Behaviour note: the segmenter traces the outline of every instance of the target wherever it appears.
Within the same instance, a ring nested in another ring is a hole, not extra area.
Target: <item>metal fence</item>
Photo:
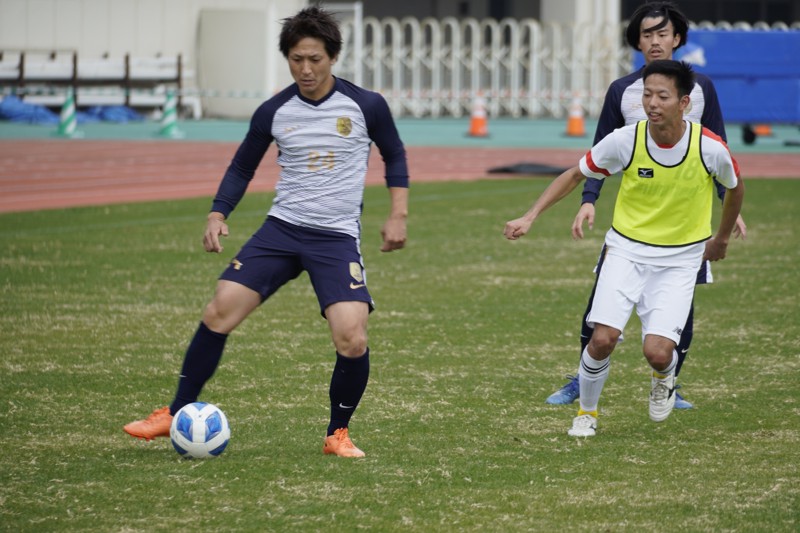
[[[633,69],[635,55],[623,40],[624,22],[610,25],[542,22],[534,19],[434,19],[362,17],[359,2],[347,4],[330,4],[346,14],[342,20],[344,46],[334,71],[338,75],[383,94],[396,117],[460,117],[471,114],[474,101],[480,97],[490,117],[566,117],[577,99],[588,116],[598,117],[609,83]],[[53,106],[64,101],[64,86],[57,77],[40,75],[36,84],[21,81],[24,62],[0,51],[0,97],[12,93],[26,96],[26,100]],[[164,86],[136,89],[115,83],[100,87],[92,79],[89,87],[78,87],[76,91],[82,104],[102,105],[129,102],[129,97],[140,103],[163,104],[166,92]],[[189,83],[180,83],[178,93],[184,103],[192,104],[193,116],[201,117],[202,97],[268,99],[277,88],[241,87],[221,90],[204,87],[194,79],[192,67],[182,73]],[[691,27],[698,30],[749,31],[756,33],[783,33],[800,31],[800,23],[785,24],[701,22]],[[80,65],[68,64],[74,74],[94,65],[89,59]],[[113,64],[114,60],[101,60],[104,65]],[[46,67],[56,62],[51,56]]]
[[[615,79],[632,70],[633,53],[623,41],[624,22],[614,26],[545,23],[532,19],[454,19],[376,18],[366,17],[357,29],[355,19],[343,23],[344,47],[335,72],[385,96],[395,116],[418,117],[460,117],[470,113],[473,100],[479,96],[485,99],[489,116],[565,117],[574,100],[578,99],[589,116],[599,116],[607,86]],[[795,31],[797,26],[755,24],[702,22],[692,27],[761,31]]]
[[[573,99],[578,98],[590,114],[599,113],[607,85],[629,68],[631,63],[630,53],[621,45],[621,26],[611,29],[595,25],[577,26],[573,24],[541,23],[533,19],[440,19],[388,18],[380,20],[368,17],[363,20],[360,48],[355,41],[352,23],[343,25],[345,45],[337,67],[337,74],[385,95],[395,116],[430,117],[452,116],[459,117],[469,113],[474,99],[479,95],[485,99],[489,116],[565,116]],[[360,50],[360,64],[355,63],[353,50]]]

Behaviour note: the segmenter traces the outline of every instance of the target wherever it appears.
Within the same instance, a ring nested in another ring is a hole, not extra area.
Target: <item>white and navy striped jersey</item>
[[[376,143],[386,166],[385,178],[388,187],[408,187],[408,173],[405,150],[387,104],[380,94],[361,88],[345,80],[336,78],[332,91],[319,101],[312,101],[302,96],[297,85],[293,84],[262,104],[253,115],[248,132],[226,172],[213,203],[212,210],[228,216],[241,199],[270,143],[274,140],[278,149],[277,161],[281,169],[275,198],[268,215],[299,226],[341,232],[359,239],[364,185],[371,143]]]

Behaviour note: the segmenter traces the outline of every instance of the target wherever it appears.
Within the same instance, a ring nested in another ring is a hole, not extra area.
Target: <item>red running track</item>
[[[239,143],[216,142],[115,141],[12,140],[0,142],[0,213],[107,204],[212,196]],[[487,174],[490,168],[529,162],[565,168],[576,164],[583,151],[567,149],[407,147],[412,182],[477,180],[493,176],[504,178],[506,174]],[[800,178],[800,154],[738,154],[737,158],[744,177]],[[250,187],[250,191],[268,191],[274,188],[278,175],[274,146],[265,157]],[[383,165],[377,150],[372,150],[366,184],[383,184]]]

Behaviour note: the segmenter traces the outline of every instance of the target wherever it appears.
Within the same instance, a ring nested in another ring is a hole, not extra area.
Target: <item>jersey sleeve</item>
[[[621,111],[621,97],[623,89],[615,82],[610,85],[605,97],[603,107],[598,122],[593,142],[593,146],[598,144],[605,137],[616,129],[625,125],[624,118]],[[604,182],[600,179],[592,177],[587,177],[584,184],[582,195],[581,203],[589,203],[594,204],[598,199]]]
[[[701,119],[701,124],[720,137],[723,141],[727,143],[727,138],[723,116],[716,91],[712,81],[707,76],[697,76],[696,81],[701,87],[705,102]]]
[[[405,148],[397,131],[395,123],[385,99],[379,93],[371,93],[372,97],[368,108],[364,110],[369,138],[374,142],[380,153],[385,165],[385,179],[388,187],[409,187],[409,175]]]
[[[724,121],[717,94],[712,81],[707,77],[702,75],[698,75],[696,81],[700,86],[703,92],[705,103],[701,120],[701,124],[706,128],[720,137],[722,141],[727,142],[727,138]],[[726,188],[715,179],[714,184],[719,198],[724,199]]]
[[[227,218],[239,203],[273,139],[271,132],[273,118],[277,108],[268,101],[258,108],[251,119],[249,129],[243,141],[238,148],[222,179],[212,204],[212,211],[220,212]]]
[[[728,189],[735,188],[740,178],[740,172],[737,161],[733,157],[724,141],[718,136],[704,127],[701,139],[701,148],[703,160],[707,167],[707,169],[714,177],[715,183]]]
[[[598,121],[593,142],[593,147],[609,134],[615,130],[625,125],[625,121],[621,107],[621,100],[624,89],[620,84],[615,82],[610,85],[605,97],[603,106]]]
[[[579,167],[584,176],[601,180],[623,170],[630,160],[635,142],[636,124],[613,131],[601,140],[580,160]]]

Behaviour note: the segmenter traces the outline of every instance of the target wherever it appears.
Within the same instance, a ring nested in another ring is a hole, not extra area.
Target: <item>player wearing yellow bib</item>
[[[707,240],[711,235],[711,218],[713,183],[700,155],[702,126],[688,122],[689,144],[685,159],[678,166],[663,166],[651,157],[647,148],[647,121],[639,121],[636,126],[633,159],[624,171],[620,191],[616,201],[612,226],[617,233],[631,240],[655,246],[684,246]]]
[[[676,348],[691,305],[697,271],[703,260],[717,261],[725,258],[730,237],[742,205],[744,188],[736,163],[722,140],[708,130],[683,118],[695,80],[690,65],[670,60],[656,60],[644,69],[642,102],[648,120],[615,130],[594,146],[579,163],[556,178],[523,216],[506,224],[504,234],[510,241],[524,236],[542,212],[566,196],[587,177],[602,179],[621,171],[623,175],[612,223],[605,240],[606,250],[587,322],[595,329],[580,359],[580,409],[568,433],[572,436],[594,436],[596,431],[599,398],[608,375],[611,355],[635,307],[642,324],[643,352],[652,370],[649,417],[656,422],[666,420],[675,404],[675,369],[678,359]],[[713,237],[711,225],[713,183],[714,179],[729,190],[725,196],[719,227]]]
[[[641,4],[631,16],[625,34],[627,42],[633,49],[641,52],[646,65],[655,60],[673,59],[673,54],[688,42],[689,21],[674,3],[666,0],[653,0]],[[593,144],[597,143],[614,130],[646,119],[646,111],[642,105],[643,82],[642,77],[643,67],[612,82],[608,88],[595,133]],[[726,141],[725,125],[714,85],[711,79],[700,73],[695,73],[695,87],[690,94],[691,105],[686,109],[684,119],[701,124]],[[595,207],[605,180],[589,178],[584,182],[580,206],[573,223],[573,234],[578,238],[583,238],[583,225],[587,224],[590,230],[594,228]],[[676,369],[676,381],[679,378],[693,342],[695,309],[692,305],[677,348],[679,359]],[[573,403],[579,397],[578,373],[566,376],[569,381],[547,397],[546,403],[560,405]],[[594,284],[586,308],[580,320],[580,341],[579,358],[591,338],[592,329],[586,322],[594,292]],[[704,261],[697,274],[696,285],[704,285],[714,283],[710,264]],[[675,409],[691,409],[694,405],[682,396],[681,391],[676,391]],[[734,237],[746,239],[746,224],[740,215],[733,233]],[[715,189],[715,194],[722,200],[726,189],[719,184]],[[600,265],[593,270],[598,275]],[[605,253],[601,250],[599,261]]]

